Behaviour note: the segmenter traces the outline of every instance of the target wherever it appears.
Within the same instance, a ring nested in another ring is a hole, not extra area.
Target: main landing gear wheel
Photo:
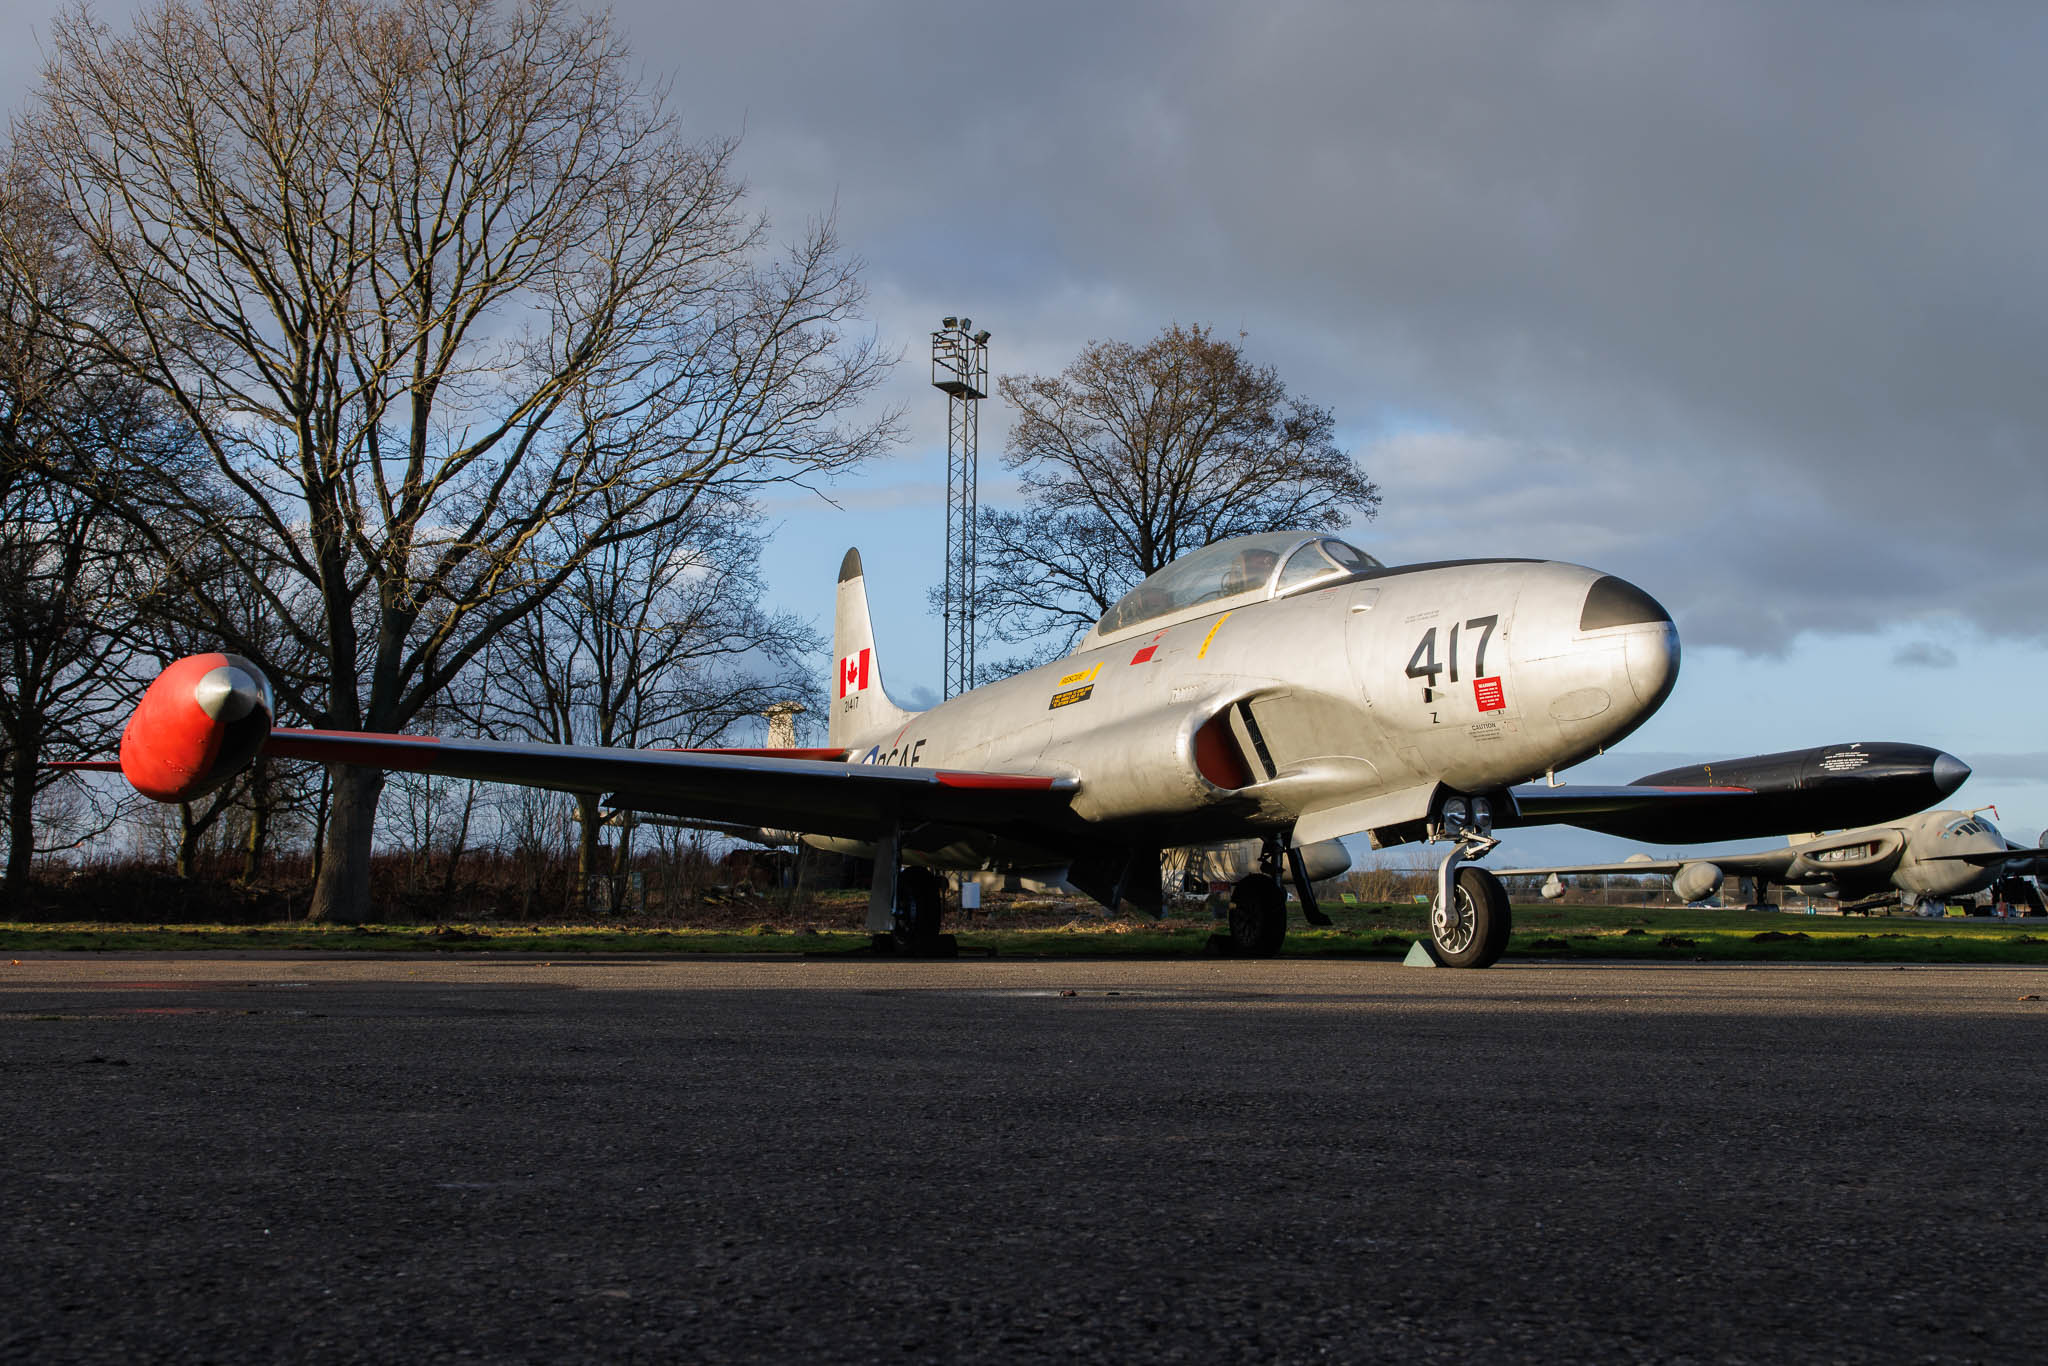
[[[905,868],[899,875],[897,899],[891,936],[897,952],[923,956],[949,956],[957,950],[952,936],[940,934],[947,889],[945,879],[926,868]]]
[[[1511,928],[1511,911],[1507,895],[1498,878],[1482,867],[1467,865],[1456,869],[1449,905],[1433,907],[1429,931],[1437,960],[1447,967],[1484,968],[1499,960],[1507,945]]]
[[[1239,956],[1265,957],[1277,954],[1284,940],[1286,927],[1286,896],[1277,880],[1263,873],[1247,875],[1235,885],[1231,898],[1228,940],[1231,952]]]

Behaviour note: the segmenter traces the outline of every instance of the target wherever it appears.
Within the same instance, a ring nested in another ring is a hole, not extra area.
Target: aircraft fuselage
[[[1442,792],[1487,794],[1576,762],[1630,733],[1668,696],[1678,668],[1679,640],[1671,620],[1646,594],[1597,570],[1548,561],[1492,560],[1383,569],[1326,587],[1213,612],[1194,609],[1104,637],[1094,633],[1064,659],[976,689],[895,724],[848,735],[851,761],[1071,776],[1082,780],[1071,808],[1074,833],[1112,831],[1172,844],[1297,829],[1303,841],[1373,829],[1388,843],[1418,837]],[[834,706],[856,715],[863,689],[854,669]]]
[[[1800,845],[1800,858],[1784,880],[1793,883],[1825,883],[1842,899],[1865,899],[1900,891],[1914,898],[1933,899],[1970,895],[1991,885],[2004,871],[2004,863],[1972,861],[2005,853],[2008,843],[1990,822],[1969,813],[1937,809],[1884,825],[1843,832]]]

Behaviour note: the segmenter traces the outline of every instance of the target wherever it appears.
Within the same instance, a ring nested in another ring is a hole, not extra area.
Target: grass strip
[[[1509,958],[1759,962],[1982,963],[2048,965],[2048,925],[1886,918],[1811,917],[1760,912],[1539,906],[1517,908]],[[84,922],[59,924],[0,923],[0,954],[28,952],[264,951],[286,953],[497,953],[553,956],[659,954],[837,954],[863,951],[869,938],[856,930],[758,925],[741,930],[607,925],[392,925],[142,926]],[[1149,921],[1080,919],[1053,926],[1006,927],[983,916],[957,931],[962,950],[1035,958],[1183,957],[1204,954],[1217,925],[1208,919]],[[1400,959],[1425,927],[1420,907],[1341,908],[1331,929],[1290,928],[1284,956]]]

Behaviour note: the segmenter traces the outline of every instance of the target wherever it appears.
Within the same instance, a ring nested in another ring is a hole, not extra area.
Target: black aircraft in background
[[[1616,788],[1559,787],[1551,798],[1540,783],[1515,789],[1521,825],[1562,823],[1651,844],[1680,845],[1854,828],[1896,819],[1935,805],[1961,786],[1972,770],[1956,756],[1925,746],[1895,742],[1857,742],[1688,765],[1653,773]],[[1654,807],[1617,800],[1605,809],[1602,795],[1625,796],[1630,788],[1720,789],[1722,794],[1697,796],[1681,805]]]

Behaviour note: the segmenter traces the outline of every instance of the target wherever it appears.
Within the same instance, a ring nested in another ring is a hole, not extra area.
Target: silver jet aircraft
[[[1909,907],[1922,899],[1938,902],[1979,892],[2008,874],[2032,872],[2047,850],[2014,846],[1980,813],[1935,809],[1891,822],[1822,835],[1793,835],[1785,847],[1749,853],[1725,852],[1662,860],[1639,857],[1619,863],[1501,870],[1503,876],[1547,876],[1542,894],[1552,898],[1563,894],[1558,877],[1577,874],[1640,874],[1669,876],[1674,894],[1688,903],[1712,897],[1727,876],[1752,878],[1758,903],[1767,903],[1771,885],[1782,885],[1864,906],[1896,899]]]
[[[261,753],[601,794],[614,806],[693,820],[800,831],[811,844],[875,859],[868,927],[919,946],[936,937],[943,885],[931,870],[1005,869],[1063,878],[1109,905],[1159,910],[1162,848],[1249,838],[1261,841],[1261,869],[1235,886],[1229,940],[1243,954],[1273,953],[1286,932],[1281,875],[1304,846],[1363,831],[1380,847],[1417,840],[1449,840],[1429,933],[1436,957],[1451,966],[1486,966],[1506,947],[1510,911],[1498,879],[1470,862],[1495,847],[1494,827],[1741,796],[1734,788],[1519,785],[1589,757],[1635,730],[1669,695],[1679,668],[1679,635],[1664,608],[1630,582],[1579,565],[1526,559],[1482,559],[1388,567],[1339,539],[1299,531],[1232,538],[1189,554],[1145,580],[1109,610],[1068,657],[913,712],[888,697],[858,552],[848,551],[839,574],[828,746],[810,750],[624,750],[380,734],[271,730],[269,685],[249,662],[217,653],[178,661],[152,684],[122,740],[121,769],[139,790],[160,800],[186,800],[216,786]]]

